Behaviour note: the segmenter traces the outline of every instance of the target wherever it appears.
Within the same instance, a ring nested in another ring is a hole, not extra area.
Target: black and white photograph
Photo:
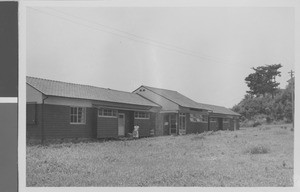
[[[46,4],[42,6],[27,5],[24,9],[26,14],[25,24],[26,109],[26,174],[26,187],[225,187],[295,187],[294,153],[295,75],[295,8],[290,6],[178,6],[107,6],[95,5],[81,6],[65,3],[64,6]]]

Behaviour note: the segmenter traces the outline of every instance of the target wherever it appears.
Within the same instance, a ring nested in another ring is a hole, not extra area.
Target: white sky
[[[294,8],[288,8],[212,7],[118,7],[71,8],[51,7],[47,8],[27,7],[27,75],[37,77],[109,88],[131,92],[141,85],[145,85],[175,90],[198,102],[231,107],[242,99],[248,89],[244,80],[247,75],[253,72],[250,68],[268,64],[282,64],[282,77],[277,79],[281,83],[280,87],[284,88],[289,77],[288,71],[294,68]]]

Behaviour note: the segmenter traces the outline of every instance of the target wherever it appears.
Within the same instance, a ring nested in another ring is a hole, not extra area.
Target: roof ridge
[[[159,95],[164,98],[180,106],[184,106],[182,107],[188,106],[184,104],[183,105],[179,102],[173,99],[163,95],[163,94],[160,93],[155,91],[156,90],[152,90],[154,89],[158,89],[164,91],[173,91],[171,92],[175,93],[188,100],[189,103],[190,101],[194,104],[199,104],[199,103],[192,99],[184,95],[177,91],[165,89],[158,88],[152,87],[147,86],[143,85],[141,87],[143,86],[158,95]],[[209,109],[205,108],[201,107],[201,109],[207,110]],[[192,107],[190,106],[190,108],[194,108]],[[154,88],[152,89],[150,88]]]
[[[69,84],[73,85],[86,86],[94,88],[109,90],[121,92],[133,94],[135,94],[130,92],[118,90],[109,88],[98,87],[96,86],[83,84],[75,83],[66,82],[64,81],[54,80],[42,78],[29,76],[25,76],[27,77],[37,79],[48,81],[56,82],[61,83]]]
[[[211,104],[199,103],[200,104],[207,105],[207,107],[215,107],[225,109],[230,111],[237,115],[241,115],[240,114],[234,111],[230,108],[224,107],[226,106],[215,105]],[[214,109],[211,110],[214,111]]]
[[[163,90],[176,92],[178,93],[180,93],[174,90],[167,89],[163,88],[151,87],[152,86],[140,85],[146,87],[146,88],[150,88]]]
[[[150,88],[158,89],[163,90],[175,92],[178,94],[179,94],[188,99],[196,103],[200,103],[190,98],[175,90],[166,89],[162,88],[150,87],[151,86],[141,85],[143,86],[147,88],[147,87]]]
[[[218,107],[222,107],[227,109],[231,109],[224,106],[211,104],[203,103],[201,103],[197,102],[197,103],[201,104],[214,106]]]

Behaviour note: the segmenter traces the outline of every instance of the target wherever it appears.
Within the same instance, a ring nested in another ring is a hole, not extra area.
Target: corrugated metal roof
[[[205,104],[200,103],[201,105],[205,105],[206,107],[211,109],[213,113],[221,114],[230,115],[240,116],[241,115],[225,107],[215,105]]]
[[[58,81],[44,79],[33,77],[29,77],[27,76],[26,80],[28,84],[44,94],[50,96],[55,96],[73,98],[87,99],[90,100],[104,101],[130,104],[147,106],[158,107],[158,106],[150,101],[145,99],[138,95],[134,93],[126,92],[97,87],[87,85],[83,85]]]
[[[144,85],[142,86],[149,90],[166,98],[174,102],[183,107],[200,109],[211,110],[207,106],[200,103],[198,103],[183,95],[176,91],[164,89],[145,86]]]

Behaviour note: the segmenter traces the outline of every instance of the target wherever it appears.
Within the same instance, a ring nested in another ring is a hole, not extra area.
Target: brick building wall
[[[186,132],[187,134],[196,133],[201,133],[207,131],[208,131],[208,123],[202,122],[194,122],[190,121],[190,115],[188,112],[186,115],[186,128],[187,126]]]
[[[142,137],[146,137],[151,136],[151,129],[155,129],[156,119],[156,114],[154,113],[150,113],[150,118],[148,119],[141,119],[135,118],[134,120],[134,124],[138,124],[139,126],[139,136]]]
[[[223,130],[233,130],[233,125],[232,127],[233,123],[232,125],[230,121],[228,122],[223,122]]]
[[[52,105],[44,104],[44,131],[45,139],[64,138],[96,138],[96,124],[95,113],[95,108],[86,108],[86,119],[84,124],[70,124],[70,106]],[[42,104],[27,104],[27,138],[41,138],[42,118]],[[36,118],[34,124],[33,122],[34,112]]]
[[[113,138],[118,137],[118,118],[116,117],[101,117],[97,116],[97,138]]]
[[[209,123],[210,123],[209,127],[209,131],[217,131],[218,129],[218,122],[216,121],[211,121],[209,117]]]
[[[158,113],[156,116],[156,121],[155,132],[155,136],[162,136],[164,134],[163,127],[164,127],[163,122],[164,114]]]

